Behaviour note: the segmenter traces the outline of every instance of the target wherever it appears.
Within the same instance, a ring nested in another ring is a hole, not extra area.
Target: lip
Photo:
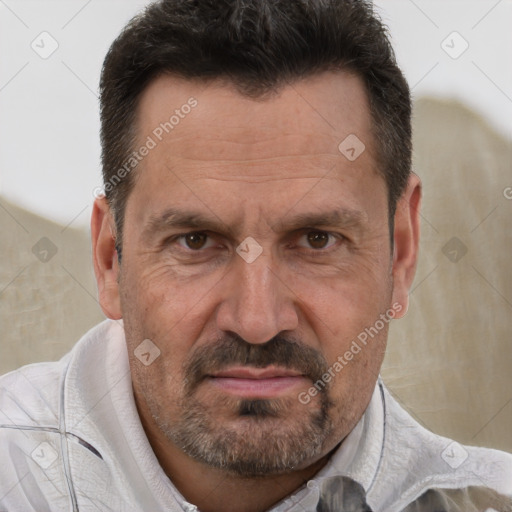
[[[287,393],[293,388],[304,385],[306,377],[299,372],[284,368],[272,367],[264,368],[242,367],[234,367],[216,373],[209,376],[208,381],[216,387],[229,394],[245,398],[268,398],[277,397]]]
[[[303,376],[300,372],[285,368],[272,366],[264,368],[246,367],[234,367],[212,374],[211,377],[216,378],[229,378],[252,379],[256,380],[283,377],[294,377]]]

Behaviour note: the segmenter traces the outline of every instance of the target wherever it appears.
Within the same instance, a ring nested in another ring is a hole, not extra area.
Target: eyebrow
[[[188,229],[214,232],[235,238],[238,230],[233,229],[217,217],[207,217],[201,212],[182,210],[171,208],[160,214],[155,214],[150,217],[143,229],[142,236],[144,240],[148,241],[160,233],[173,229]],[[288,214],[282,219],[271,224],[271,229],[275,232],[288,232],[309,227],[336,227],[341,228],[362,227],[368,216],[362,211],[344,208],[323,212],[313,212],[301,213],[293,216]]]
[[[210,231],[222,233],[233,236],[234,234],[233,230],[231,229],[217,217],[212,219],[199,212],[179,210],[170,207],[161,214],[152,215],[149,219],[144,228],[142,234],[143,239],[148,240],[162,232],[166,231],[173,228],[191,229],[195,229],[203,231]]]
[[[350,227],[363,226],[368,216],[362,211],[345,208],[341,208],[324,212],[317,212],[301,213],[294,216],[287,215],[284,219],[278,221],[271,226],[274,231],[291,231],[307,227]]]

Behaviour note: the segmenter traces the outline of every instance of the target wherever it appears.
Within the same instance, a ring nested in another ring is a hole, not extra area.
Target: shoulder
[[[58,416],[60,391],[67,367],[69,356],[57,362],[36,363],[24,366],[0,377],[0,410],[4,413],[0,421],[0,429],[22,426],[33,427],[43,424],[55,427],[59,426],[57,420]]]
[[[6,507],[7,510],[24,510],[28,512],[48,509],[44,504],[51,495],[51,504],[67,508],[69,504],[64,497],[55,495],[56,489],[43,489],[50,478],[58,486],[63,483],[60,466],[54,463],[59,456],[59,405],[63,380],[67,366],[67,358],[60,361],[27,365],[0,377],[0,473],[0,508]]]
[[[71,351],[58,361],[29,364],[0,377],[0,409],[3,413],[0,417],[0,430],[25,427],[29,429],[42,427],[49,428],[60,428],[59,419],[69,389],[77,386],[82,387],[84,381],[93,381],[98,363],[104,358],[104,354],[109,338],[111,326],[110,321],[104,321],[91,329],[75,344]],[[77,383],[77,372],[82,381]]]
[[[70,407],[70,400],[75,400],[74,387],[84,388],[83,384],[93,381],[95,366],[86,360],[91,357],[94,364],[98,359],[99,347],[106,345],[104,339],[109,327],[103,322],[84,335],[67,355],[58,361],[37,363],[24,366],[0,377],[0,477],[0,509],[34,512],[42,510],[66,510],[72,508],[70,493],[65,490],[70,487],[69,464],[69,449],[65,409]],[[80,382],[72,375],[85,366],[90,372]]]
[[[382,497],[386,496],[389,507],[382,510],[401,510],[427,493],[431,496],[441,490],[448,490],[471,495],[472,489],[487,489],[509,500],[512,496],[512,455],[498,450],[464,445],[445,437],[434,434],[415,421],[394,399],[386,388],[382,385],[385,408],[385,431],[380,468],[376,479],[377,489],[382,489]],[[385,488],[399,490],[391,494],[385,492]]]

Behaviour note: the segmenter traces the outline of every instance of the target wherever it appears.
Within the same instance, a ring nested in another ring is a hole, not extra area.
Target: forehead
[[[192,198],[217,198],[217,202],[228,199],[234,206],[239,199],[246,205],[259,203],[258,208],[263,209],[262,201],[269,204],[283,199],[292,202],[309,187],[321,180],[308,194],[318,202],[330,194],[346,195],[344,207],[350,207],[350,190],[380,178],[377,172],[369,106],[364,86],[357,76],[344,72],[333,72],[311,77],[285,86],[273,95],[254,99],[243,95],[228,83],[215,81],[207,83],[187,80],[165,75],[153,80],[142,94],[138,107],[137,120],[138,144],[145,144],[151,139],[151,148],[138,165],[135,192],[146,206],[145,211],[163,209]],[[356,160],[350,160],[338,148],[346,140],[355,141],[365,150]],[[344,190],[332,191],[335,185],[342,186]]]
[[[230,142],[229,153],[251,159],[252,151],[260,157],[281,156],[279,144],[268,144],[276,135],[291,142],[283,149],[288,154],[304,154],[310,152],[324,152],[339,156],[338,145],[347,135],[356,134],[363,139],[367,148],[373,144],[370,139],[371,123],[367,94],[360,78],[345,71],[321,73],[282,87],[276,93],[257,98],[250,98],[240,93],[231,83],[224,81],[205,82],[185,80],[174,76],[164,75],[152,81],[142,94],[138,107],[138,135],[143,138],[155,132],[157,139],[160,131],[163,139],[158,141],[160,146],[171,148],[178,145],[181,153],[197,153],[198,144],[213,157],[227,150],[223,146]],[[308,140],[308,146],[304,147],[299,144],[303,140]],[[192,109],[187,106],[191,101],[197,104]],[[208,141],[220,143],[207,146]],[[166,121],[173,126],[165,128]]]

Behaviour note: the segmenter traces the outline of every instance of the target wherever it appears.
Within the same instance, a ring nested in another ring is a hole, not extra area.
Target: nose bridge
[[[252,261],[237,256],[231,271],[229,290],[219,309],[217,321],[219,329],[233,331],[250,343],[265,343],[281,331],[292,330],[297,327],[298,319],[291,294],[281,281],[279,274],[279,268],[272,264],[272,256],[269,251],[265,251]]]
[[[273,311],[279,286],[277,282],[278,278],[275,272],[272,271],[270,257],[260,256],[259,261],[257,260],[251,263],[243,262],[239,262],[240,270],[240,301],[237,307],[241,307],[243,303],[248,310],[267,312]]]

